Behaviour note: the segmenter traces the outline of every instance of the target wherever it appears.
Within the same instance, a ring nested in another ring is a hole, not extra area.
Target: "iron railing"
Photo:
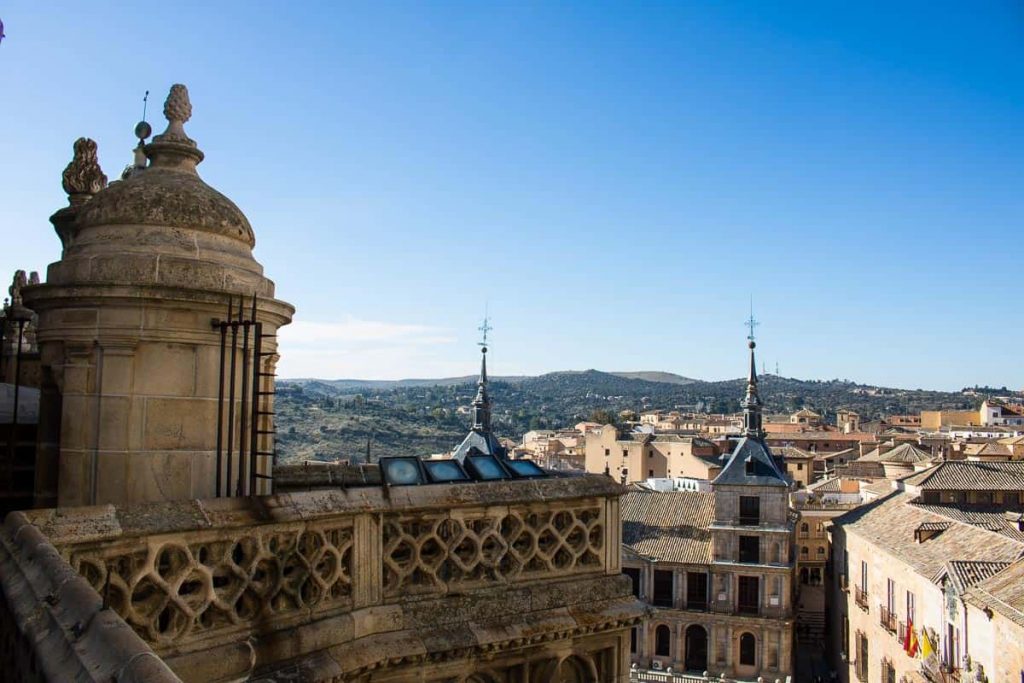
[[[898,628],[897,625],[898,623],[896,615],[892,610],[885,606],[880,606],[880,617],[879,617],[881,626],[887,631],[891,633],[897,633]]]
[[[868,592],[860,586],[855,586],[855,602],[863,611],[869,611]]]
[[[260,492],[257,485],[260,480],[266,480],[268,485],[263,493],[271,493],[273,467],[277,459],[272,406],[275,373],[263,371],[263,361],[274,353],[264,351],[264,340],[277,336],[263,333],[263,324],[256,319],[256,297],[253,296],[248,319],[245,315],[243,300],[240,296],[236,313],[233,298],[229,302],[227,320],[213,319],[213,327],[220,332],[220,346],[216,467],[216,497],[254,495]],[[270,465],[261,469],[258,458],[270,458]]]

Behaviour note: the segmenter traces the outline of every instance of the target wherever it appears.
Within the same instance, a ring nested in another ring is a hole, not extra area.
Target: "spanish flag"
[[[922,630],[921,643],[921,651],[923,659],[927,659],[934,654],[934,647],[926,630]]]
[[[908,656],[913,658],[918,654],[919,642],[913,627],[912,621],[908,621],[907,628],[907,632],[904,643],[904,648]]]

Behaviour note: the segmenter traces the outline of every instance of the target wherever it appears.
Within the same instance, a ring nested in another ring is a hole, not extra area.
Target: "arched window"
[[[817,555],[822,556],[824,556],[825,552],[825,548],[821,546],[820,545],[817,549]]]
[[[801,524],[801,529],[800,527],[801,534],[802,534],[806,535],[809,531],[809,527],[808,523],[805,522]]]
[[[756,644],[755,637],[750,633],[743,633],[740,638],[740,659],[739,664],[747,666],[752,666],[756,664]]]
[[[656,628],[655,635],[655,655],[667,657],[670,656],[670,649],[671,635],[669,627],[665,625],[660,625]]]
[[[808,556],[809,554],[809,548],[806,546],[802,546],[801,549],[801,556]]]

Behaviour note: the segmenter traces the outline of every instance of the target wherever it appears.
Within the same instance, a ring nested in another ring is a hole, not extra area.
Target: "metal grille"
[[[220,332],[220,345],[216,479],[216,493],[217,497],[261,494],[259,481],[267,481],[263,493],[272,493],[272,471],[277,459],[273,405],[275,373],[264,371],[264,359],[275,354],[264,351],[264,340],[276,337],[263,332],[263,324],[256,319],[256,296],[246,312],[243,298],[239,297],[236,311],[234,297],[229,301],[227,320],[213,320],[213,327]],[[269,466],[260,471],[260,458],[270,460]]]

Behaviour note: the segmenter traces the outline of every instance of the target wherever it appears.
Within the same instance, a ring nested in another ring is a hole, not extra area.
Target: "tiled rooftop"
[[[961,594],[970,587],[998,573],[1009,566],[1009,562],[983,562],[954,560],[947,563],[935,579],[939,580],[944,576],[950,579]]]
[[[937,506],[921,506],[913,503],[914,495],[906,492],[895,492],[872,503],[856,509],[837,518],[834,523],[904,562],[921,575],[935,577],[949,560],[984,562],[1013,562],[1024,554],[1024,539],[1014,538],[966,523],[949,516],[938,514],[930,509]],[[920,543],[915,540],[915,532],[922,524],[952,522],[945,531]]]
[[[916,502],[911,504],[920,509],[945,518],[995,532],[1024,543],[1024,532],[1020,531],[1017,522],[1007,519],[1004,507],[957,504],[927,504]]]
[[[1020,559],[1009,567],[991,576],[976,584],[967,591],[966,598],[970,601],[999,613],[1021,626],[1024,626],[1024,559]]]
[[[971,490],[994,491],[1024,491],[1024,461],[995,462],[947,461],[934,467],[912,475],[903,480],[905,484],[925,490]]]
[[[859,458],[857,462],[880,462],[913,464],[929,460],[933,457],[931,453],[922,449],[911,443],[904,443],[887,450],[876,449]]]
[[[682,491],[676,492],[657,492],[632,489],[621,498],[622,543],[637,553],[660,561],[695,564],[707,564],[710,560],[711,533],[708,528],[714,517],[714,494],[707,492]]]

